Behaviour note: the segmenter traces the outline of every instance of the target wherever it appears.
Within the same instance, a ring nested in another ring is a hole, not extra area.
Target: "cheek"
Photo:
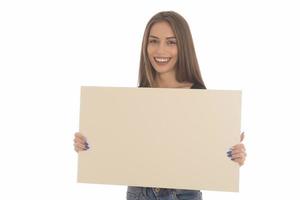
[[[178,58],[178,54],[177,50],[173,50],[175,51],[172,51],[172,57],[173,57],[175,62],[176,62]]]
[[[148,46],[147,49],[147,53],[148,57],[151,57],[149,56],[153,54],[153,48],[152,48]]]
[[[177,57],[178,53],[178,52],[177,48],[174,48],[172,52],[173,56],[176,57]]]
[[[148,58],[152,63],[153,61],[153,55],[154,51],[153,53],[153,48],[150,47],[150,49],[148,46],[147,50],[147,54]]]
[[[150,60],[151,65],[154,65],[154,60],[152,55],[153,53],[151,52],[153,52],[151,48],[147,48],[147,55],[149,62]]]

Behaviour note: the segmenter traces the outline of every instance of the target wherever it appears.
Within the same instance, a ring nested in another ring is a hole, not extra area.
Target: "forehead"
[[[153,24],[150,30],[150,35],[158,37],[173,37],[175,36],[173,31],[171,27],[168,22],[162,21],[160,22],[156,22],[158,23]]]

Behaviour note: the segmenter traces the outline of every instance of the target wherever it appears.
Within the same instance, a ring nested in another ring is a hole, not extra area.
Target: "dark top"
[[[191,87],[190,89],[206,89],[202,84],[198,83],[194,83]],[[142,88],[144,87],[138,86],[138,88]]]
[[[190,89],[205,89],[204,86],[198,83],[194,83],[191,87]]]

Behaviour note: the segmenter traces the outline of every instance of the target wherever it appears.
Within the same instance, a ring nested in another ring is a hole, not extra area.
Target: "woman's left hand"
[[[227,154],[229,158],[235,162],[237,162],[241,167],[244,164],[246,157],[247,156],[245,147],[243,143],[242,142],[244,138],[244,132],[243,132],[240,137],[240,143],[232,147],[232,150],[227,153],[229,154]]]

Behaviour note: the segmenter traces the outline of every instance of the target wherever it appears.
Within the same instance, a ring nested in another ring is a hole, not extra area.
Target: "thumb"
[[[240,142],[242,142],[243,141],[245,136],[244,132],[242,132],[240,136]]]

